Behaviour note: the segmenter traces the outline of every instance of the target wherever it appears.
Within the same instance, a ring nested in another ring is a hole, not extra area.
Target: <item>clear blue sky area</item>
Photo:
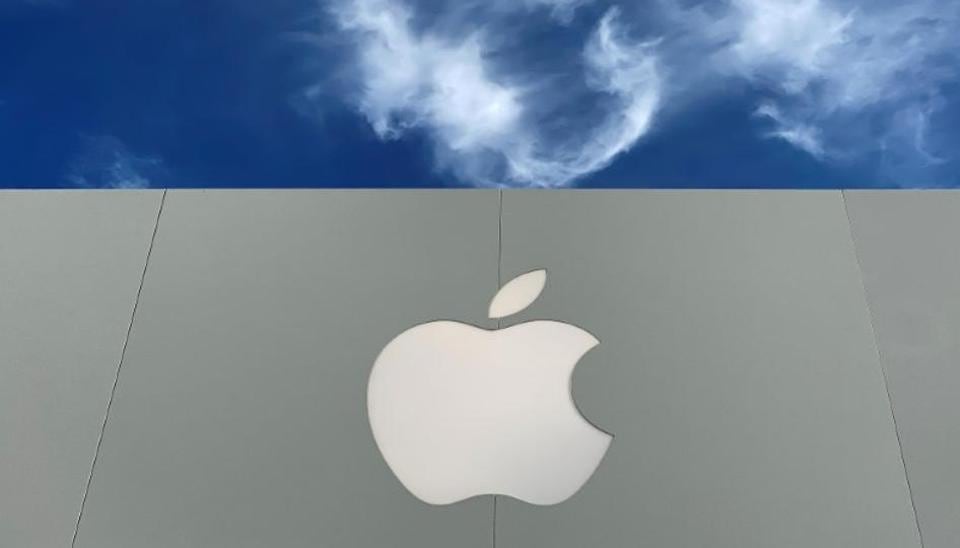
[[[723,1],[441,0],[0,0],[0,187],[618,187],[777,188],[960,187],[960,0],[729,0]]]

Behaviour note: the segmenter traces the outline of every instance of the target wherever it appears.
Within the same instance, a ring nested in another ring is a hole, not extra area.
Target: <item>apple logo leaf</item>
[[[488,316],[492,319],[497,319],[512,315],[528,307],[541,293],[545,285],[546,269],[538,269],[519,275],[501,287],[492,300],[489,306]]]

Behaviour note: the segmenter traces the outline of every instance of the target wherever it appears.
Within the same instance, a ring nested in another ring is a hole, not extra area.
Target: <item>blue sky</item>
[[[0,187],[628,187],[765,188],[960,187],[960,0],[722,0],[601,1],[597,0],[155,0],[0,0]]]

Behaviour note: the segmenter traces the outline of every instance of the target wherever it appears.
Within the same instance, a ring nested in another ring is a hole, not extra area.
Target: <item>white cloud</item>
[[[163,163],[159,158],[148,156],[139,156],[132,153],[123,142],[112,136],[83,136],[81,149],[70,164],[66,180],[77,186],[87,188],[123,188],[127,189],[144,188],[151,186],[165,171]]]
[[[438,164],[468,182],[487,185],[510,184],[541,186],[563,185],[606,166],[616,155],[628,149],[648,130],[661,98],[654,44],[635,42],[627,38],[617,24],[618,10],[611,10],[604,16],[583,50],[586,88],[600,98],[604,115],[596,125],[575,128],[572,135],[554,135],[544,129],[551,113],[538,112],[540,105],[550,102],[564,106],[563,91],[551,89],[547,82],[513,83],[493,61],[481,27],[460,35],[442,35],[428,31],[415,32],[412,9],[396,0],[355,0],[338,5],[335,12],[339,26],[353,35],[358,53],[358,94],[356,105],[382,139],[398,138],[410,130],[426,131],[434,142]],[[581,2],[538,0],[556,7],[572,7]]]
[[[837,61],[838,48],[845,44],[852,17],[848,14],[844,14],[826,7],[818,0],[779,1],[749,0],[732,0],[733,16],[737,25],[735,38],[728,52],[735,57],[734,64],[752,78],[772,70],[780,81],[780,85],[789,93],[801,93],[811,82],[830,70]]]
[[[771,75],[782,76],[781,86],[787,94],[810,93],[817,84],[823,85],[821,101],[829,108],[862,108],[878,102],[915,94],[926,84],[936,84],[945,74],[931,65],[939,54],[948,53],[960,40],[957,35],[957,7],[943,2],[932,3],[920,1],[897,4],[881,1],[856,6],[848,3],[816,0],[734,0],[732,15],[738,28],[731,50],[738,57],[739,67],[751,74],[767,72]],[[916,81],[902,81],[905,76],[912,76]]]
[[[660,103],[662,82],[659,74],[654,42],[636,43],[625,37],[619,23],[619,10],[613,8],[605,14],[583,51],[588,87],[606,96],[607,116],[600,124],[591,128],[582,128],[584,132],[581,137],[570,142],[543,161],[530,155],[517,162],[517,169],[523,176],[520,181],[553,180],[560,184],[568,183],[579,177],[606,167],[617,155],[630,149],[650,128]]]
[[[483,55],[480,36],[475,34],[456,42],[433,36],[417,36],[410,27],[411,12],[404,5],[388,0],[358,0],[349,4],[338,12],[341,27],[356,33],[358,38],[362,85],[359,107],[379,136],[386,138],[397,137],[409,128],[424,126],[431,128],[442,142],[452,150],[466,153],[477,152],[488,147],[497,147],[516,130],[522,109],[519,100],[519,90],[493,81]]]
[[[923,105],[913,109],[904,108],[893,115],[893,121],[879,137],[880,164],[878,171],[883,182],[900,186],[923,186],[927,187],[956,186],[958,180],[956,168],[951,165],[952,159],[948,152],[949,145],[943,145],[941,139],[932,139],[931,121],[940,105]]]
[[[939,120],[945,86],[957,82],[960,65],[960,0],[659,0],[623,11],[613,6],[584,33],[591,0],[469,0],[430,3],[431,10],[399,0],[339,0],[333,13],[355,50],[353,102],[381,139],[399,139],[411,132],[426,135],[433,145],[438,168],[470,184],[546,186],[566,185],[600,170],[648,135],[654,123],[669,123],[669,117],[710,98],[730,96],[755,97],[754,115],[760,136],[780,140],[824,162],[846,162],[877,155],[897,155],[897,165],[928,166],[952,162],[942,141],[944,121]],[[582,47],[578,56],[565,51],[543,53],[498,25],[508,12],[514,30],[520,14],[537,30],[552,25]]]
[[[776,125],[775,129],[767,133],[768,137],[775,138],[783,140],[815,157],[819,158],[824,155],[824,150],[821,142],[822,138],[818,128],[795,120],[787,119],[776,105],[769,103],[763,103],[755,110],[755,115],[773,121]]]
[[[848,158],[866,150],[884,149],[883,136],[909,120],[915,131],[915,152],[924,154],[930,121],[944,85],[957,80],[957,49],[960,45],[960,5],[956,2],[933,2],[922,0],[900,3],[884,1],[855,3],[823,0],[733,0],[722,24],[730,33],[730,44],[716,52],[715,58],[722,71],[737,73],[773,93],[762,114],[779,125],[774,134],[815,156],[825,158]]]

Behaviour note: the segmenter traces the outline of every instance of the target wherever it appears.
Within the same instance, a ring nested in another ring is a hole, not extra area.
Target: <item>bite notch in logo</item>
[[[455,321],[434,321],[410,328],[389,342],[376,359],[369,378],[367,400],[369,420],[375,441],[392,472],[413,495],[430,504],[449,504],[480,494],[503,494],[537,505],[558,504],[575,494],[592,475],[608,449],[612,436],[589,423],[579,412],[571,395],[571,377],[578,360],[599,342],[593,335],[573,325],[551,320],[535,320],[492,331]],[[490,304],[489,317],[495,320],[519,312],[533,302],[545,286],[546,270],[537,270],[520,275],[502,287]]]

